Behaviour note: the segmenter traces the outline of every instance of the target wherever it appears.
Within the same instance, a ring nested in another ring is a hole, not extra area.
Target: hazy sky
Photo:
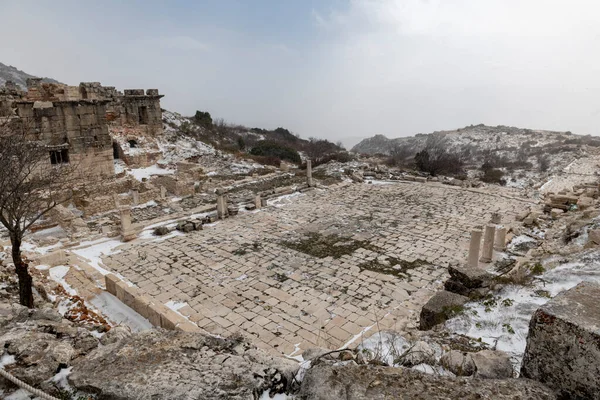
[[[0,61],[32,74],[48,76],[70,84],[93,80],[119,88],[157,88],[165,95],[162,107],[190,115],[198,108],[230,122],[268,128],[285,127],[305,137],[314,136],[347,142],[380,133],[393,138],[480,123],[570,131],[583,134],[600,135],[600,1],[568,0],[336,0],[94,1],[28,1],[0,0],[0,36]]]

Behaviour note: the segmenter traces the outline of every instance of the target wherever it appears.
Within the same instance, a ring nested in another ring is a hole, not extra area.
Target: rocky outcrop
[[[522,376],[540,381],[559,392],[562,398],[579,398],[600,399],[600,310],[597,305],[600,294],[600,285],[591,283],[582,283],[560,294],[537,310],[531,320],[521,372]]]
[[[440,362],[442,366],[453,373],[458,376],[473,376],[478,378],[491,379],[513,378],[514,373],[510,358],[506,353],[500,351],[484,350],[477,352],[465,352],[454,350],[449,351],[451,352],[446,353],[441,357]]]
[[[448,268],[450,278],[445,283],[445,289],[448,291],[465,296],[472,297],[481,297],[487,290],[493,280],[493,276],[485,270],[478,268],[472,268],[465,266],[454,265]]]
[[[114,343],[99,348],[75,365],[68,382],[78,390],[98,394],[98,398],[123,399],[245,399],[256,399],[266,389],[272,394],[281,393],[290,389],[299,363],[294,361],[270,356],[266,353],[253,347],[243,340],[234,338],[224,339],[201,334],[159,330],[154,330],[132,335]]]
[[[306,374],[302,383],[299,398],[305,400],[330,400],[345,399],[360,400],[399,399],[421,399],[425,400],[446,399],[459,399],[463,400],[480,399],[492,399],[497,400],[512,399],[547,400],[556,398],[553,392],[536,382],[525,379],[507,379],[503,380],[468,378],[455,378],[430,375],[402,368],[347,365],[343,366],[334,366],[322,364],[313,367]]]
[[[440,291],[435,294],[422,308],[420,316],[420,325],[419,329],[424,330],[430,330],[432,327],[445,321],[459,312],[462,311],[462,307],[470,298],[454,293],[446,291]]]
[[[0,354],[14,357],[14,362],[5,367],[13,375],[31,385],[38,386],[51,392],[55,389],[49,381],[59,371],[72,365],[79,358],[85,355],[98,346],[98,339],[87,329],[81,327],[63,318],[56,310],[49,308],[30,310],[17,304],[0,304]]]

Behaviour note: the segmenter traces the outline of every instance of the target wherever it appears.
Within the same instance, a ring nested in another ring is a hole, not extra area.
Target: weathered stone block
[[[440,291],[435,294],[422,308],[420,316],[420,330],[428,330],[436,325],[444,322],[458,312],[462,311],[462,307],[469,299],[468,297],[446,291]]]
[[[161,327],[161,318],[163,314],[167,312],[167,307],[161,304],[150,303],[147,307],[147,315],[146,317],[152,325],[157,327]]]
[[[185,321],[178,324],[177,323],[176,330],[177,330],[185,332],[201,332],[202,330],[196,325],[188,321]]]
[[[125,285],[124,290],[122,302],[129,307],[133,309],[134,307],[135,299],[138,295],[139,297],[139,292],[137,288],[131,286]]]
[[[148,307],[151,303],[151,299],[146,296],[142,295],[135,297],[132,308],[139,314],[146,318],[148,318]]]
[[[110,293],[115,296],[117,295],[116,284],[116,283],[120,281],[120,278],[113,274],[107,274],[106,276],[105,274],[105,279],[106,291]]]
[[[530,327],[521,372],[522,376],[540,381],[559,393],[560,398],[600,399],[600,309],[597,304],[600,297],[600,285],[593,283],[581,283],[575,287],[560,294],[537,310],[530,321]]]
[[[178,324],[186,322],[186,319],[172,310],[167,308],[161,316],[161,327],[170,330],[175,330]]]
[[[469,289],[473,289],[483,287],[487,287],[492,279],[493,279],[493,275],[489,273],[484,270],[477,268],[472,268],[464,266],[456,265],[458,266],[450,266],[448,270],[452,280],[460,282],[464,286]]]
[[[127,283],[121,280],[120,280],[116,282],[116,292],[115,296],[120,300],[124,302],[126,295],[126,293],[129,287]]]

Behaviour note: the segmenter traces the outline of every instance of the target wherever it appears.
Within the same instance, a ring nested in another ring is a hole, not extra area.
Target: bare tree
[[[8,231],[12,247],[12,258],[19,283],[20,304],[33,308],[32,279],[28,269],[28,263],[22,258],[21,249],[23,238],[29,228],[47,213],[59,204],[68,200],[66,185],[68,179],[72,176],[73,166],[66,164],[50,165],[51,151],[58,151],[48,148],[44,143],[40,142],[29,136],[22,120],[0,120],[0,222]],[[55,158],[60,152],[54,153]]]

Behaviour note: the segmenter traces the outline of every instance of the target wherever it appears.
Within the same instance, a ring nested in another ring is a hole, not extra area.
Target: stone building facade
[[[17,86],[9,82],[0,90],[0,117],[16,119],[20,121],[32,139],[44,142],[48,148],[48,165],[68,163],[76,165],[79,172],[86,177],[112,177],[115,173],[113,159],[123,153],[117,138],[123,139],[123,134],[133,137],[124,143],[134,146],[139,136],[155,136],[162,133],[162,115],[158,90],[154,89],[143,90],[131,89],[120,93],[113,87],[104,87],[98,82],[82,83],[78,86],[69,86],[61,84],[45,83],[36,78],[27,80],[28,87],[26,92],[21,91]]]

